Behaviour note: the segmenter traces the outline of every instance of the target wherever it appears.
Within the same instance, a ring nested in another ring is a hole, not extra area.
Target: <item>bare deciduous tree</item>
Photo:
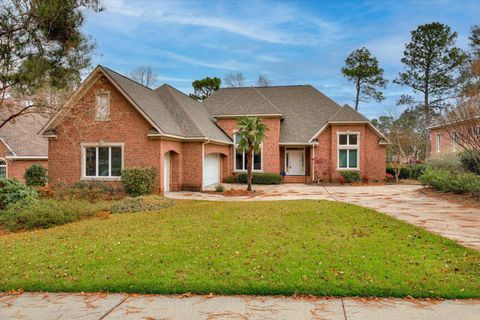
[[[227,87],[244,87],[245,85],[245,79],[243,73],[239,72],[237,73],[232,73],[226,74],[224,78],[224,82]]]
[[[260,87],[269,87],[271,85],[271,81],[268,79],[266,75],[264,75],[260,74],[257,79],[257,86]]]
[[[480,96],[477,92],[475,96],[459,103],[458,106],[448,111],[442,119],[442,125],[444,126],[452,141],[464,150],[476,155],[475,160],[480,167]]]
[[[154,72],[150,66],[141,66],[134,69],[129,73],[129,77],[133,80],[147,87],[151,87],[156,85],[158,82],[158,77]]]

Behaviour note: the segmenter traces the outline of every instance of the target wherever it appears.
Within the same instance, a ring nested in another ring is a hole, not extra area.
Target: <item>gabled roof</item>
[[[30,113],[28,114],[22,115],[9,122],[0,129],[0,141],[4,143],[10,151],[8,157],[14,158],[29,157],[34,157],[43,158],[48,156],[48,140],[39,134],[38,135],[39,130],[44,126],[47,121],[48,120],[39,114]],[[0,120],[7,118],[7,112],[3,111],[0,115]]]
[[[260,92],[257,88],[249,87],[241,91],[237,96],[216,108],[211,114],[216,117],[227,116],[256,115],[272,115],[283,116],[282,112],[270,101],[263,95]],[[232,91],[238,92],[236,89]],[[223,90],[229,90],[228,88]]]
[[[182,139],[206,139],[229,144],[231,143],[231,139],[224,134],[222,130],[218,128],[203,105],[187,96],[175,89],[167,85],[163,85],[154,90],[140,84],[110,69],[103,66],[97,66],[84,83],[89,81],[95,73],[101,72],[110,80],[152,126],[152,130],[147,133],[154,136],[170,136]],[[56,115],[43,129],[43,134],[47,135],[50,130],[54,127]]]
[[[338,110],[329,120],[329,122],[369,122],[369,120],[361,114],[355,110],[347,104],[346,104]]]

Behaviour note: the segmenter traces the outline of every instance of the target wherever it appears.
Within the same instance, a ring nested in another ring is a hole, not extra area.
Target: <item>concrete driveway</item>
[[[367,186],[323,186],[299,184],[284,184],[268,186],[253,186],[258,194],[252,196],[228,197],[216,193],[182,192],[167,193],[165,197],[180,199],[222,201],[261,201],[284,200],[319,199],[345,202],[371,208],[456,241],[465,246],[480,250],[480,209],[467,207],[444,200],[431,198],[419,192],[422,186],[418,185],[389,185]],[[226,189],[244,189],[246,185],[224,184]]]

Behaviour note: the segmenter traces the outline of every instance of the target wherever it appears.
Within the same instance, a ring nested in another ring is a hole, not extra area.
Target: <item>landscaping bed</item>
[[[0,290],[53,291],[94,291],[156,293],[168,294],[189,292],[196,293],[281,295],[301,294],[347,296],[371,296],[465,298],[480,298],[480,253],[461,246],[454,242],[372,210],[348,204],[325,201],[302,200],[298,201],[254,202],[223,202],[177,201],[175,206],[157,211],[123,215],[110,215],[108,219],[93,218],[50,229],[19,233],[0,236],[0,250],[6,258],[0,260]]]

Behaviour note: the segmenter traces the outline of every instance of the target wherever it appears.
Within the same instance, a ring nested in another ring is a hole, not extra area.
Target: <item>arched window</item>
[[[5,160],[1,159],[0,160],[0,178],[7,178],[7,164]]]

